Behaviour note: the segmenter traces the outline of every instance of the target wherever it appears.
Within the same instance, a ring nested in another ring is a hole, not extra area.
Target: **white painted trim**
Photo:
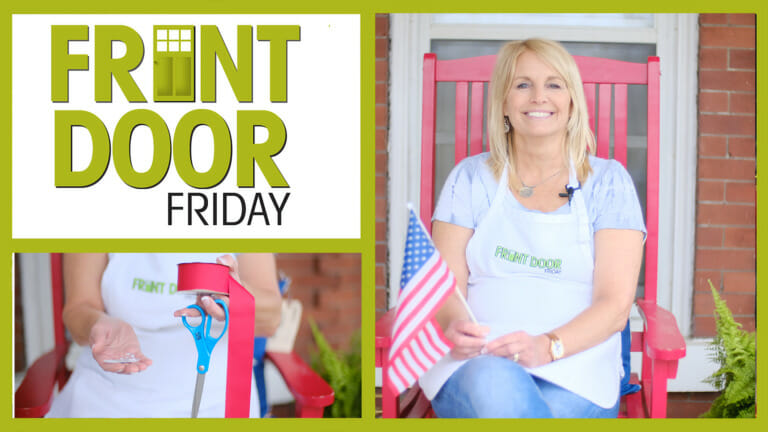
[[[288,403],[295,401],[277,368],[270,362],[268,360],[265,364],[265,385],[268,406]]]
[[[390,18],[391,30],[390,77],[390,105],[397,108],[390,111],[389,143],[389,216],[389,287],[398,287],[407,227],[407,203],[411,201],[417,209],[419,204],[421,107],[422,91],[422,62],[413,59],[421,59],[430,48],[429,33],[430,14],[392,14]],[[391,289],[389,297],[389,308],[396,305],[398,289]]]
[[[23,372],[14,373],[14,394],[18,388],[23,380],[26,374],[26,371],[21,371]]]
[[[668,392],[709,392],[718,390],[703,381],[717,370],[718,366],[709,359],[709,352],[707,347],[712,339],[690,339],[686,341],[686,356],[679,361],[677,377],[668,381]],[[632,353],[631,360],[632,371],[639,373],[642,360],[642,353]]]
[[[695,205],[697,138],[697,110],[690,107],[697,107],[698,31],[698,14],[658,14],[657,19],[659,38],[656,51],[661,59],[661,96],[660,201],[658,303],[673,313],[684,336],[691,336],[691,305],[693,292],[695,239]],[[665,61],[665,59],[677,59],[677,61]]]
[[[431,15],[433,24],[473,24],[483,26],[501,24],[509,26],[530,25],[554,27],[564,27],[583,26],[583,22],[589,22],[590,26],[598,28],[612,27],[617,28],[648,28],[653,27],[655,18],[652,14],[645,13],[637,14],[609,13],[470,13],[443,13]]]
[[[717,365],[710,360],[707,345],[711,343],[712,338],[686,338],[686,356],[679,361],[677,377],[668,382],[668,391],[685,392],[707,392],[716,390],[702,381],[717,370]],[[633,305],[630,317],[630,327],[632,331],[641,331],[643,327],[643,322],[636,306]],[[631,368],[632,372],[640,374],[642,362],[642,353],[631,353]]]
[[[25,344],[25,353],[28,365],[43,354],[51,350],[55,344],[54,338],[51,290],[50,263],[50,255],[46,253],[25,253],[19,255],[20,279],[22,288],[21,297],[22,307],[24,311],[23,315]]]
[[[432,39],[477,40],[518,40],[537,37],[570,42],[596,42],[656,44],[657,37],[656,30],[652,28],[616,28],[612,27],[560,26],[513,25],[515,26],[494,24],[486,25],[464,24],[431,24],[430,33]]]

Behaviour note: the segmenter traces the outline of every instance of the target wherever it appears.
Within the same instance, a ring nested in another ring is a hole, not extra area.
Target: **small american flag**
[[[443,335],[434,315],[455,288],[456,282],[454,275],[440,256],[426,230],[411,208],[398,303],[389,355],[388,379],[393,387],[400,393],[409,387],[425,372],[450,350],[451,344]]]

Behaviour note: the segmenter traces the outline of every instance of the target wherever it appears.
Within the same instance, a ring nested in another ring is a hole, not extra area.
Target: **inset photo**
[[[15,292],[14,317],[14,417],[157,418],[361,417],[360,311],[360,254],[213,253],[20,253],[14,255]]]

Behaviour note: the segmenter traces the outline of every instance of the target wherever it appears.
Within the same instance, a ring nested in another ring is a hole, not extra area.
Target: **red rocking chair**
[[[14,417],[43,417],[48,411],[52,403],[56,387],[62,389],[70,374],[65,365],[65,359],[70,343],[66,338],[62,317],[63,299],[63,287],[61,253],[51,253],[51,271],[55,342],[55,348],[34,361],[28,369],[24,378],[15,394]],[[298,417],[311,418],[322,418],[324,408],[334,402],[334,390],[295,353],[275,353],[267,351],[264,357],[273,363],[283,378],[287,387],[295,399],[295,412]]]
[[[642,352],[642,366],[640,377],[633,373],[630,382],[642,385],[641,391],[623,397],[620,417],[641,418],[664,418],[667,410],[667,380],[676,377],[679,358],[685,357],[685,342],[671,313],[657,305],[658,230],[659,210],[659,131],[660,73],[658,57],[649,57],[647,63],[635,63],[599,58],[574,56],[581,75],[591,119],[590,126],[595,133],[595,105],[597,101],[597,156],[605,158],[610,156],[611,122],[613,118],[613,158],[627,167],[627,85],[647,85],[647,195],[646,210],[647,238],[645,246],[645,285],[643,297],[635,300],[644,323],[642,331],[632,333],[631,352]],[[483,129],[484,85],[491,78],[496,55],[443,61],[437,60],[436,55],[429,53],[424,56],[421,168],[420,216],[426,227],[430,227],[434,201],[434,192],[437,82],[455,83],[455,163],[483,151]],[[388,353],[395,310],[390,310],[376,324],[376,366],[383,368],[382,413],[384,418],[434,416],[428,400],[416,386],[407,390],[402,397],[396,394],[386,381]]]

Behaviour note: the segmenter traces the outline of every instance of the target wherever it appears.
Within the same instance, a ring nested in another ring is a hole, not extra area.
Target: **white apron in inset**
[[[90,348],[84,347],[72,375],[63,390],[54,400],[49,417],[190,417],[197,374],[196,370],[197,352],[193,336],[182,324],[181,319],[173,316],[173,311],[195,303],[195,295],[176,292],[177,264],[181,262],[214,262],[220,253],[198,254],[147,254],[110,254],[108,265],[101,280],[101,293],[106,314],[123,320],[134,328],[143,353],[154,362],[144,371],[129,375],[105,372],[93,358]],[[223,417],[225,407],[228,336],[226,333],[213,349],[202,395],[199,417]],[[258,417],[258,400],[253,377],[250,407],[251,417]],[[218,336],[223,328],[223,323],[214,320],[210,334]]]
[[[490,327],[489,341],[508,333],[521,330],[533,335],[549,332],[571,320],[591,305],[594,264],[594,238],[581,190],[574,191],[568,214],[550,214],[525,210],[507,187],[507,171],[506,167],[487,215],[478,225],[467,246],[466,255],[469,272],[467,300],[479,323]],[[618,397],[619,381],[622,373],[619,332],[604,342],[585,351],[539,367],[526,369],[530,373],[567,389],[605,408],[613,407]],[[453,359],[449,353],[421,378],[420,385],[430,399],[434,397],[445,382],[464,362]],[[575,187],[578,183],[572,166],[569,183]]]

